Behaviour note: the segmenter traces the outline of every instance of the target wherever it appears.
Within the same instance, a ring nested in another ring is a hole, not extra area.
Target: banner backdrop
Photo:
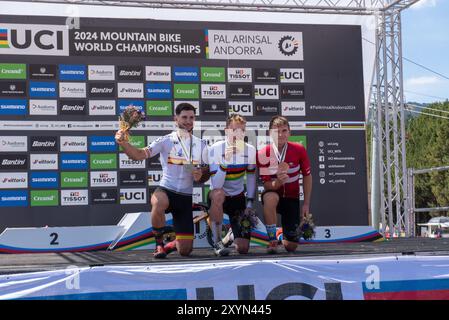
[[[446,266],[449,262],[448,256],[384,256],[386,257],[310,259],[293,259],[236,260],[227,262],[217,261],[205,263],[157,264],[134,266],[112,266],[85,268],[70,267],[64,270],[12,275],[0,275],[1,299],[55,299],[82,300],[89,299],[182,300],[282,300],[286,299],[341,300],[449,299],[449,279]]]
[[[158,157],[144,161],[132,161],[115,145],[114,134],[118,127],[117,116],[130,104],[147,112],[149,119],[133,132],[132,143],[140,148],[173,129],[173,109],[181,102],[188,101],[197,108],[196,134],[212,142],[222,139],[225,116],[231,113],[243,114],[248,120],[248,141],[260,148],[268,142],[267,127],[269,119],[276,114],[287,116],[291,122],[292,139],[306,146],[311,161],[314,184],[311,209],[317,225],[368,225],[364,92],[361,27],[357,25],[331,25],[240,23],[81,18],[79,29],[68,29],[65,17],[33,16],[0,16],[0,230],[9,227],[97,225],[115,225],[126,212],[148,211],[148,198],[162,177]],[[195,187],[194,201],[205,200],[208,185]]]

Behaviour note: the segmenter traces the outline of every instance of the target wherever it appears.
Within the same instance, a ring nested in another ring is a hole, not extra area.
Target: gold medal
[[[278,167],[278,171],[281,172],[288,172],[286,171],[290,168],[289,167],[288,163],[284,162],[280,162],[282,163],[279,163]]]

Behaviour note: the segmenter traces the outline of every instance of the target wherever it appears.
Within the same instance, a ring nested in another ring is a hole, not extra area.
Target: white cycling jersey
[[[192,135],[192,154],[190,162],[190,138],[180,138],[176,130],[173,132],[161,137],[154,141],[144,149],[148,157],[152,157],[159,154],[163,173],[160,185],[172,191],[183,194],[192,195],[193,191],[193,181],[192,166],[188,164],[199,165],[208,164],[208,149],[206,141]]]

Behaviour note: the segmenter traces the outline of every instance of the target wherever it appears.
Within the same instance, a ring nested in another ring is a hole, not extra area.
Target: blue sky
[[[403,49],[403,56],[415,62],[449,77],[449,0],[422,0],[402,13]],[[423,102],[428,102],[443,101],[449,98],[449,80],[432,73],[405,60],[404,61],[404,88],[406,101]]]

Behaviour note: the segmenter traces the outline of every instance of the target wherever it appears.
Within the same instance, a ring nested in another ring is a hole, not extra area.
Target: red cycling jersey
[[[307,176],[311,174],[310,163],[306,150],[300,143],[288,142],[286,153],[284,160],[289,166],[287,173],[289,178],[285,184],[276,191],[281,197],[290,198],[299,198],[299,177],[300,171],[303,176]],[[265,182],[276,179],[276,175],[278,168],[278,161],[270,144],[259,151],[257,155],[257,164],[259,168],[259,174],[262,181]]]

